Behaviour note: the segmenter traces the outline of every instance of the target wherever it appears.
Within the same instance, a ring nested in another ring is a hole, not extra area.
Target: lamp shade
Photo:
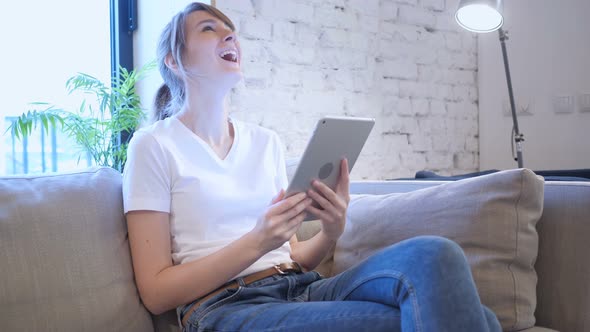
[[[455,17],[458,24],[462,27],[470,31],[481,33],[494,31],[500,28],[503,23],[503,18],[502,14],[503,10],[503,0],[461,0],[458,7]]]

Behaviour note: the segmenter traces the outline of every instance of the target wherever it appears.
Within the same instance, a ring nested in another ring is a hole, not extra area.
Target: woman
[[[193,3],[175,16],[163,31],[158,48],[159,67],[165,83],[157,93],[155,123],[136,132],[130,143],[123,187],[125,209],[136,281],[144,305],[156,315],[176,307],[180,322],[185,331],[362,331],[368,328],[373,331],[500,331],[495,315],[481,304],[465,258],[460,248],[451,241],[436,237],[422,237],[408,240],[386,249],[340,275],[325,279],[313,270],[334,245],[344,229],[349,198],[349,178],[347,160],[342,160],[340,180],[334,191],[319,182],[314,182],[312,190],[286,198],[284,192],[287,182],[282,145],[276,133],[229,117],[224,102],[231,89],[241,78],[241,51],[232,22],[218,10],[205,4]],[[306,213],[312,213],[321,218],[321,231],[310,240],[299,242],[295,235]],[[311,205],[312,200],[318,201],[321,210]]]

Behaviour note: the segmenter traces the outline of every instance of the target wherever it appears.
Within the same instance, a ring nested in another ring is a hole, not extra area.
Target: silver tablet
[[[314,179],[320,180],[334,190],[340,174],[340,164],[342,159],[348,158],[349,173],[351,171],[376,121],[372,118],[346,117],[324,117],[318,121],[301,159],[286,191],[286,197],[312,188],[311,183]],[[313,214],[309,213],[305,221],[317,219]]]

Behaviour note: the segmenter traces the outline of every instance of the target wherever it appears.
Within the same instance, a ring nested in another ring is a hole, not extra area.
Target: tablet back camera
[[[332,172],[334,168],[332,163],[326,163],[321,167],[318,175],[321,180],[326,179]]]

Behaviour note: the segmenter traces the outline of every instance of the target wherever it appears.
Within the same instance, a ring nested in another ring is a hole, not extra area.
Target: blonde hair
[[[173,60],[177,64],[180,71],[184,72],[182,57],[183,52],[185,48],[185,24],[187,16],[191,13],[197,11],[205,11],[224,22],[233,31],[235,31],[235,26],[231,20],[219,10],[211,5],[195,2],[188,5],[181,11],[175,15],[162,31],[158,44],[157,51],[157,59],[160,73],[164,81],[157,92],[154,101],[154,121],[161,120],[166,118],[178,112],[184,102],[185,94],[185,87],[183,82],[171,69],[167,67],[165,61],[167,56],[171,55]]]

